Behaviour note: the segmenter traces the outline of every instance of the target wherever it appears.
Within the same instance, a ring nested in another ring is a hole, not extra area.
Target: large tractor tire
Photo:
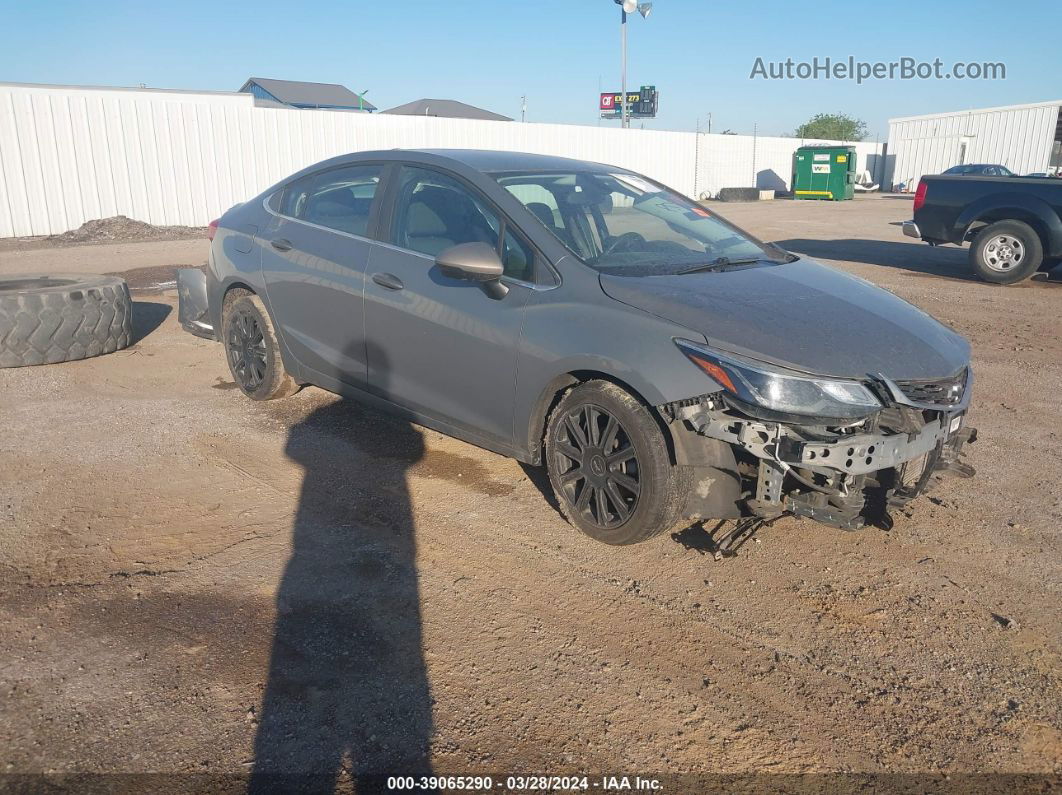
[[[0,367],[16,367],[66,362],[94,357],[127,347],[132,342],[132,303],[125,280],[117,277],[89,275],[35,275],[0,276]]]

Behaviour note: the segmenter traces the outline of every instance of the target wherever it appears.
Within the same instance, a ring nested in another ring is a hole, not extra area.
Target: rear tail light
[[[914,212],[920,210],[925,203],[927,188],[928,187],[924,180],[920,180],[916,192],[913,205]]]
[[[214,219],[208,224],[207,231],[206,235],[208,239],[212,241],[215,237],[220,219]]]

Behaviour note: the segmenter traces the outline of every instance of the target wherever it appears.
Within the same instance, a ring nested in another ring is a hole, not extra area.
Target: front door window
[[[532,279],[534,255],[530,245],[517,233],[508,227],[488,203],[456,179],[432,170],[414,167],[403,167],[399,180],[399,189],[391,240],[395,245],[433,257],[452,246],[465,243],[482,242],[496,249],[503,263],[505,276],[525,281]]]

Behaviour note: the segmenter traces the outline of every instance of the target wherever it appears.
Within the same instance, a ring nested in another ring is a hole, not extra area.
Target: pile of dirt
[[[46,241],[59,245],[77,245],[93,243],[172,240],[205,237],[206,227],[170,226],[157,226],[129,218],[123,215],[118,215],[110,218],[89,220],[76,229],[47,237]]]

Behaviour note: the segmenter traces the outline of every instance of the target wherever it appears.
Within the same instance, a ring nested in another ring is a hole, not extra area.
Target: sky
[[[424,97],[456,99],[519,119],[522,94],[527,96],[527,122],[618,125],[598,118],[598,92],[620,89],[620,10],[612,0],[334,0],[298,3],[184,0],[180,3],[28,1],[0,0],[0,81],[237,91],[249,76],[342,83],[383,109]],[[1011,0],[1005,4],[975,0],[895,0],[891,3],[682,0],[655,0],[648,20],[635,15],[628,20],[628,89],[655,84],[661,101],[658,118],[643,122],[646,129],[706,130],[710,113],[712,132],[787,134],[817,112],[842,112],[866,121],[869,139],[887,139],[889,117],[1062,99],[1062,7],[1057,0]],[[801,80],[749,79],[756,61],[807,61],[818,59],[880,61],[941,59],[947,71],[955,61],[1005,63],[1006,80]]]

